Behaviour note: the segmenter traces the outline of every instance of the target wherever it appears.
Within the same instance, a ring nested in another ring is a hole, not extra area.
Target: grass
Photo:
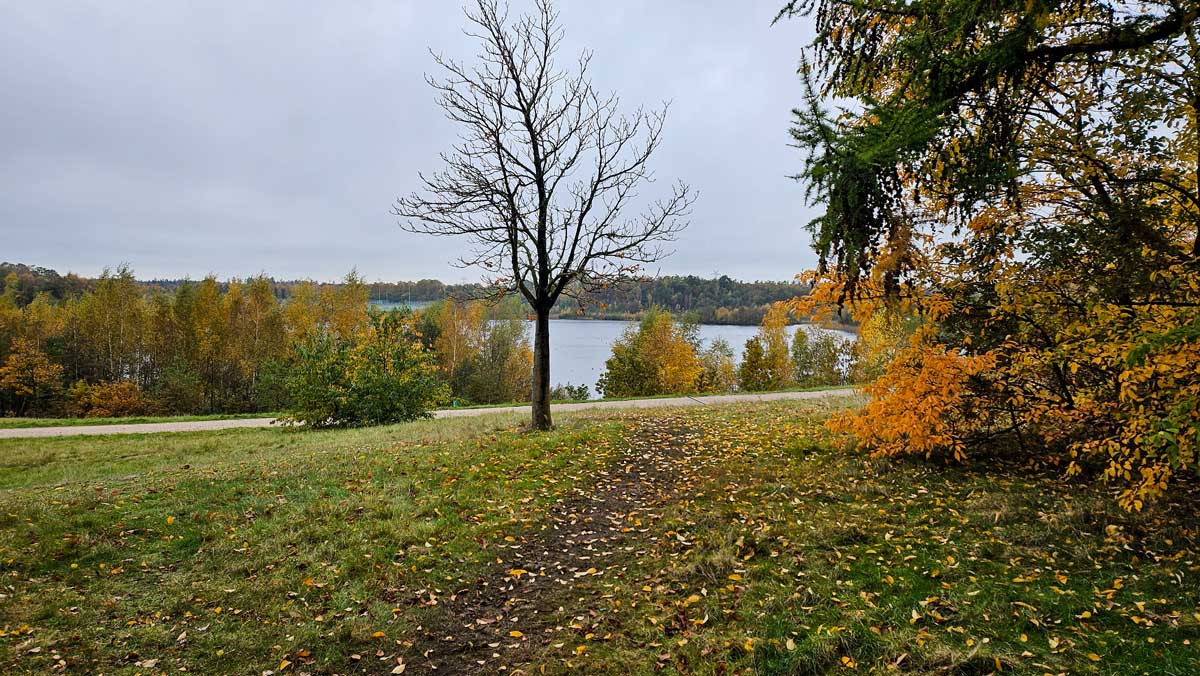
[[[161,416],[143,416],[96,418],[39,418],[17,417],[0,417],[0,429],[35,428],[67,426],[80,426],[151,423],[244,419],[270,417],[278,417],[279,413],[262,413]]]
[[[476,646],[489,674],[504,660],[509,672],[610,674],[1023,673],[1191,674],[1200,670],[1195,504],[1164,503],[1136,516],[1119,511],[1106,491],[1058,480],[1053,473],[991,460],[969,467],[876,460],[832,449],[822,424],[831,402],[782,402],[749,406],[559,415],[554,433],[522,434],[518,414],[452,419],[360,430],[297,433],[271,429],[157,435],[0,441],[0,673],[144,673],[390,673],[399,658],[418,674],[424,652],[466,651],[464,623],[476,621],[455,599],[483,588],[534,599],[533,609],[512,610],[496,643]],[[535,551],[557,527],[549,510],[623,471],[666,496],[648,513],[621,511],[622,531],[595,542],[610,555],[595,560],[595,574],[571,576],[542,595],[507,563],[515,546]],[[642,474],[617,454],[631,447],[662,472]]]
[[[66,426],[77,426],[131,424],[262,418],[276,418],[283,414],[276,412],[261,412],[260,413],[165,416],[152,416],[97,418],[50,418],[0,417],[0,429],[36,428]],[[769,394],[775,392],[802,392],[844,389],[850,386],[811,386],[786,388],[781,390],[687,395],[672,394],[605,398],[584,400],[553,400],[552,404],[567,404],[606,401],[651,400],[689,396],[700,399],[713,396],[723,396],[729,394]],[[508,408],[518,406],[529,406],[528,402],[509,402],[507,403],[471,405],[452,407],[444,407],[442,410]]]
[[[552,400],[552,404],[583,404],[601,402],[612,402],[669,399],[688,398],[702,400],[706,398],[745,394],[754,395],[799,392],[814,392],[849,389],[854,385],[835,385],[823,386],[796,386],[773,390],[761,390],[726,392],[715,392],[691,394],[673,394],[641,395],[618,397],[604,397],[595,399],[579,400]],[[454,407],[460,409],[477,409],[506,408],[518,406],[528,406],[529,402],[508,402],[510,403],[470,405]]]

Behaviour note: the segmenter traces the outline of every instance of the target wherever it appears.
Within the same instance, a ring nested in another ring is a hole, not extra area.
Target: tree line
[[[560,305],[560,316],[580,315],[597,317],[626,319],[639,317],[651,308],[657,307],[677,315],[689,314],[702,324],[757,325],[762,321],[772,304],[805,295],[809,290],[808,285],[800,282],[755,281],[751,282],[738,281],[724,275],[710,279],[689,275],[685,276],[667,276],[623,282],[594,290],[587,294],[565,299]]]
[[[630,278],[564,298],[556,308],[556,318],[590,318],[623,319],[637,318],[652,307],[658,307],[678,315],[691,314],[702,324],[758,325],[772,304],[805,295],[810,285],[796,281],[740,281],[724,275],[710,278],[696,276],[667,275],[653,278]],[[359,280],[364,284],[371,302],[400,305],[408,303],[423,304],[450,299],[462,302],[487,297],[489,289],[477,283],[447,284],[434,278],[414,281],[387,282]],[[0,281],[15,273],[18,280],[16,303],[21,306],[28,305],[40,292],[57,301],[80,297],[100,281],[73,273],[61,274],[52,269],[24,264],[0,262]],[[279,280],[267,276],[266,281],[272,294],[282,302],[313,282],[306,280]],[[187,279],[136,280],[146,290],[172,293],[195,282]],[[853,327],[853,320],[848,315],[833,319],[846,327]],[[224,294],[232,282],[217,280],[217,289]],[[337,287],[338,282],[316,284]]]
[[[159,413],[233,413],[283,410],[312,399],[314,369],[346,374],[353,363],[364,380],[385,388],[418,371],[430,377],[422,408],[445,402],[486,403],[517,401],[527,397],[531,355],[522,313],[510,303],[490,304],[441,301],[419,312],[373,310],[366,283],[353,272],[337,285],[298,283],[282,301],[270,279],[260,276],[220,283],[213,278],[177,284],[168,290],[140,284],[126,266],[105,273],[75,293],[56,294],[53,288],[37,288],[31,299],[18,272],[9,270],[0,297],[0,415],[120,416]],[[326,393],[333,398],[343,384],[329,380]]]
[[[464,405],[529,401],[533,358],[525,307],[514,297],[496,302],[441,300],[419,310],[379,311],[370,304],[370,287],[353,271],[337,284],[296,283],[282,300],[273,281],[263,276],[219,282],[213,277],[164,286],[140,284],[128,267],[119,267],[80,287],[78,293],[56,294],[53,286],[41,285],[31,297],[24,288],[27,281],[10,269],[0,295],[0,415],[56,415],[99,417],[159,414],[200,414],[286,411],[308,425],[364,424],[409,419],[441,404]],[[733,347],[719,340],[705,346],[697,336],[697,316],[651,306],[615,345],[599,387],[602,395],[614,397],[771,390],[800,386],[843,384],[859,378],[855,346],[828,333],[796,329],[791,340],[786,333],[789,320],[783,304],[774,304],[737,361]],[[552,399],[586,399],[591,395],[586,386],[565,384],[552,388]]]

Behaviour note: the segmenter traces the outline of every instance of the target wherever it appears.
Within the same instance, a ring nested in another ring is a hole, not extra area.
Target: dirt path
[[[0,439],[68,436],[81,435],[141,434],[154,433],[208,431],[242,428],[258,428],[271,427],[275,421],[271,418],[236,419],[132,424],[94,425],[0,429]],[[696,397],[676,397],[618,401],[596,401],[551,405],[554,413],[591,409],[618,409],[716,405],[743,402],[825,398],[851,396],[855,391],[850,388],[805,392],[782,392],[758,394],[737,394]],[[507,414],[528,414],[529,406],[452,409],[434,411],[435,418]]]
[[[630,558],[638,556],[646,533],[659,515],[659,509],[673,499],[677,485],[693,474],[685,468],[695,463],[693,455],[703,452],[700,444],[687,442],[693,435],[673,419],[639,421],[624,437],[623,445],[590,485],[580,487],[551,506],[540,530],[519,539],[488,546],[503,563],[497,563],[490,575],[478,578],[473,586],[444,598],[405,658],[406,674],[512,673],[552,643],[579,641],[573,634],[599,629],[599,621],[580,597],[579,583],[613,582],[620,578]]]

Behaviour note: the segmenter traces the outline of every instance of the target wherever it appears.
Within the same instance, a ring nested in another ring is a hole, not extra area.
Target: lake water
[[[633,322],[617,320],[587,320],[551,319],[550,324],[551,364],[551,384],[586,384],[593,396],[597,396],[596,383],[603,372],[606,360],[611,356],[611,346]],[[698,335],[705,347],[715,339],[724,339],[734,350],[735,358],[739,360],[746,341],[757,333],[758,326],[714,325],[701,324],[698,328]],[[854,340],[854,333],[805,325],[804,331],[828,331],[846,340]],[[383,309],[397,308],[403,304],[373,301],[374,305]],[[415,309],[427,306],[428,302],[413,301],[411,306]],[[793,332],[801,327],[788,327],[789,341]],[[532,339],[533,323],[529,322],[530,339]]]

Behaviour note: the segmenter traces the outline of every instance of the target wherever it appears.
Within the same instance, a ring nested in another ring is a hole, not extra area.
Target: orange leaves
[[[0,391],[8,391],[26,407],[39,404],[35,400],[52,394],[59,387],[59,379],[63,372],[63,367],[51,361],[32,341],[22,338],[18,338],[13,342],[11,352],[6,360],[0,367]]]
[[[928,457],[938,452],[947,451],[960,461],[966,458],[963,433],[972,423],[963,416],[967,379],[995,366],[995,359],[992,355],[968,356],[934,342],[933,326],[928,326],[914,333],[909,343],[888,366],[885,374],[876,381],[863,387],[864,392],[872,397],[872,401],[860,411],[839,415],[831,420],[830,427],[836,432],[852,434],[877,455],[888,456],[919,454]]]
[[[1097,476],[1121,487],[1118,499],[1124,508],[1136,511],[1170,491],[1173,482],[1200,467],[1200,308],[1195,301],[1200,285],[1200,271],[1194,264],[1170,262],[1188,259],[1192,236],[1156,251],[1148,247],[1121,254],[1134,262],[1059,261],[1056,267],[1015,260],[1010,248],[991,249],[970,241],[934,247],[926,267],[917,271],[919,293],[890,301],[875,276],[860,281],[849,308],[860,324],[856,378],[878,378],[861,389],[873,399],[862,411],[834,419],[832,429],[851,435],[877,455],[945,455],[965,460],[969,444],[995,441],[1017,447],[1034,461],[1059,465],[1067,477]],[[815,284],[813,294],[790,304],[794,313],[831,313],[848,286],[843,277],[809,275],[804,278]],[[977,215],[968,228],[980,241],[1008,232],[1016,215],[989,208]],[[1145,268],[1142,277],[1113,285],[1112,280],[1080,281],[1080,270],[1102,270],[1102,275],[1121,275],[1137,264]],[[909,326],[921,323],[906,345],[900,342]]]

